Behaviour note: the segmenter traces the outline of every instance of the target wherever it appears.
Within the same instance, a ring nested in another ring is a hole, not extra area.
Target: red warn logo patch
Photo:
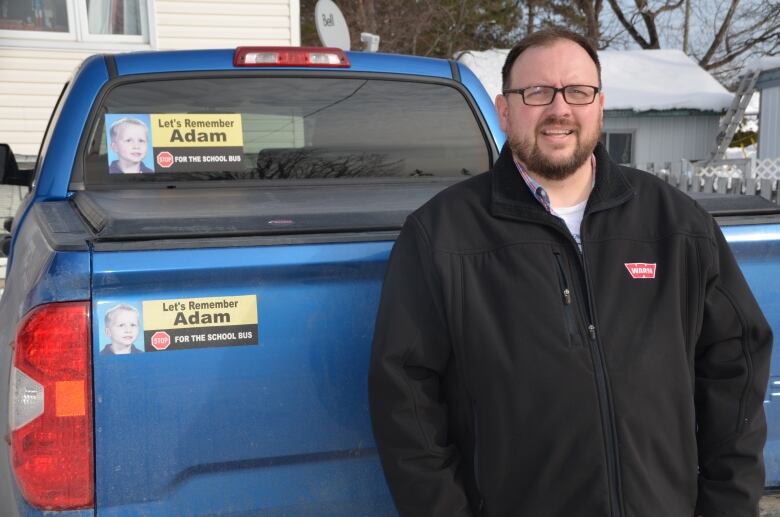
[[[624,263],[627,269],[633,279],[654,279],[656,270],[656,263]]]

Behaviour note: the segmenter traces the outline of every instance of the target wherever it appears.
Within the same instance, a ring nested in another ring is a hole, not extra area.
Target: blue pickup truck
[[[123,515],[396,515],[375,450],[368,414],[366,375],[375,315],[387,258],[405,216],[440,190],[491,166],[503,141],[491,100],[471,71],[454,61],[300,48],[240,48],[233,50],[141,53],[89,57],[66,85],[49,124],[34,173],[19,171],[8,146],[0,147],[0,175],[4,183],[31,183],[31,190],[13,220],[6,285],[0,304],[0,387],[0,425],[7,440],[0,447],[0,515],[118,516]],[[780,329],[780,219],[774,206],[758,198],[729,198],[704,196],[700,202],[716,214],[777,336]],[[769,486],[780,485],[780,415],[773,397],[780,396],[780,362],[776,364],[766,402],[771,427],[766,459]]]
[[[444,60],[309,49],[240,48],[233,50],[141,53],[90,57],[65,87],[44,139],[31,190],[13,221],[6,285],[0,305],[0,386],[11,388],[0,396],[0,425],[8,439],[0,447],[0,515],[39,515],[59,510],[65,515],[393,515],[394,509],[375,450],[368,413],[366,377],[373,325],[385,264],[405,215],[449,184],[490,167],[502,139],[490,101],[475,76],[464,66]],[[25,181],[6,148],[5,182]]]

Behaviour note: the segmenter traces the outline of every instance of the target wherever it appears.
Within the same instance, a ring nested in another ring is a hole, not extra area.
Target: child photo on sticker
[[[148,114],[107,114],[105,122],[108,142],[108,152],[109,174],[118,174],[154,173],[152,158],[151,140],[149,132],[150,118]]]
[[[135,341],[139,338],[141,327],[139,310],[131,304],[120,303],[112,307],[105,312],[104,321],[104,333],[109,342],[100,350],[100,355],[120,355],[138,353],[143,353],[144,350],[135,346]]]

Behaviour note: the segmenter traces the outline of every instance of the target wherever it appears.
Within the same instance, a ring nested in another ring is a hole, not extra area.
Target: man
[[[762,449],[766,432],[762,404],[767,379],[772,335],[715,221],[691,199],[648,174],[615,164],[598,142],[603,112],[598,56],[589,41],[566,30],[548,30],[529,35],[510,51],[503,69],[503,93],[495,100],[507,143],[492,170],[447,189],[409,217],[395,245],[388,268],[374,338],[369,387],[374,432],[387,480],[400,513],[409,516],[638,517],[755,517],[763,480]]]

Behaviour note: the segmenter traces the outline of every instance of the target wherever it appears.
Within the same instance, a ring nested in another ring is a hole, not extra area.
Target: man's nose
[[[571,105],[566,102],[562,91],[558,91],[555,95],[551,104],[548,105],[546,110],[548,115],[553,115],[559,117],[570,116],[572,112]]]

